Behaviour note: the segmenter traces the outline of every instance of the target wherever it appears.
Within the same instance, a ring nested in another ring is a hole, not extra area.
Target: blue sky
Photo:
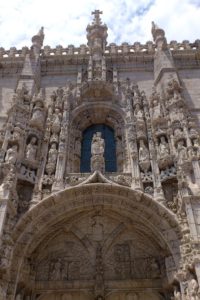
[[[31,47],[31,37],[36,34],[41,26],[44,26],[45,34],[44,45],[48,45],[52,47],[59,45],[65,47],[72,43],[76,46],[87,43],[86,36],[86,25],[92,21],[91,11],[95,9],[99,9],[103,11],[102,21],[108,25],[108,43],[114,42],[118,44],[125,42],[132,44],[137,41],[144,43],[149,40],[152,40],[151,31],[151,21],[154,21],[165,30],[168,42],[175,39],[179,42],[186,40],[193,42],[197,39],[200,39],[200,0],[121,0],[103,0],[99,1],[95,0],[58,0],[54,1],[48,0],[8,0],[6,1],[0,0],[0,47],[7,49],[13,46],[20,48],[24,46]]]

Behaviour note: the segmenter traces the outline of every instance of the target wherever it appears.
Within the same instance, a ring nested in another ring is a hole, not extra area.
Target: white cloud
[[[165,30],[168,41],[173,40],[181,41],[187,39],[192,42],[200,38],[200,28],[199,24],[200,14],[200,0],[167,0],[141,0],[137,1],[127,0],[103,0],[99,1],[95,0],[58,0],[54,1],[40,0],[11,0],[0,2],[0,46],[7,49],[13,46],[20,48],[25,45],[30,47],[31,43],[31,37],[36,34],[40,27],[44,25],[45,31],[45,38],[44,45],[49,45],[53,47],[60,44],[64,47],[70,44],[79,45],[83,43],[87,43],[86,36],[86,26],[92,20],[91,11],[95,9],[103,10],[102,20],[109,26],[108,37],[108,43],[114,42],[118,44],[125,42],[132,44],[136,41],[143,43],[152,39],[151,34],[151,21],[154,20],[161,27]]]

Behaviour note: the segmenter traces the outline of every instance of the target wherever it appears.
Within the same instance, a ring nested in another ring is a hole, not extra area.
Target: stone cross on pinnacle
[[[96,10],[92,12],[92,15],[94,15],[94,23],[100,25],[101,23],[100,14],[103,14],[103,12],[99,10]]]

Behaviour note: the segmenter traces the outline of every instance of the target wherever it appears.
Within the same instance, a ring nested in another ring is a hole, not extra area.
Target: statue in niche
[[[151,98],[150,98],[152,110],[152,118],[155,119],[160,119],[162,117],[161,110],[160,101],[160,97],[158,93],[156,91],[155,87],[153,87],[152,92]]]
[[[44,121],[45,116],[43,107],[43,103],[39,100],[38,102],[37,100],[33,109],[33,114],[31,119],[30,124],[40,129],[44,128],[43,127]]]
[[[93,239],[96,241],[102,241],[104,232],[103,231],[104,227],[103,229],[103,223],[102,216],[101,216],[97,214],[93,217],[92,218],[92,229]]]
[[[29,161],[34,161],[36,159],[37,149],[38,148],[37,145],[37,139],[36,137],[32,137],[29,143],[26,148],[26,153],[25,155],[26,159],[31,160]]]
[[[180,140],[178,143],[177,148],[177,162],[180,166],[181,165],[186,161],[188,160],[188,154],[187,149],[184,145],[184,140]]]
[[[174,136],[177,138],[182,136],[183,134],[183,133],[182,129],[178,128],[175,128],[174,132]]]
[[[149,273],[150,278],[159,278],[161,274],[159,265],[155,258],[153,256],[151,259],[150,257],[148,262],[147,269],[147,273]]]
[[[144,140],[140,140],[139,143],[139,162],[141,169],[145,172],[147,172],[150,166],[149,150],[148,149],[144,142]]]
[[[56,108],[55,111],[53,118],[52,127],[52,132],[54,133],[58,133],[60,132],[61,124],[62,114],[60,113],[60,109]]]
[[[189,278],[186,290],[186,294],[188,298],[188,299],[193,300],[197,300],[199,299],[198,294],[199,286],[196,279],[195,279],[193,274],[191,272],[189,275]]]
[[[94,134],[92,139],[91,150],[92,157],[91,158],[91,171],[95,171],[98,170],[102,172],[106,171],[105,170],[105,161],[104,156],[105,146],[105,142],[103,138],[101,136],[101,132],[98,132]]]
[[[57,147],[56,143],[52,143],[51,146],[51,147],[48,154],[48,163],[51,163],[56,164],[57,158],[57,154],[58,150],[57,152]]]
[[[17,145],[13,145],[12,147],[7,150],[5,158],[5,162],[12,164],[16,164],[15,163],[17,159],[18,153],[18,147]]]
[[[167,156],[170,154],[168,142],[167,144],[166,140],[164,136],[161,136],[160,141],[159,150],[159,154],[160,158],[166,157]]]
[[[61,273],[62,263],[60,259],[58,259],[53,263],[51,272],[50,273],[50,280],[60,280],[61,278]]]
[[[135,107],[134,114],[135,118],[136,116],[137,121],[144,121],[143,111],[141,110],[140,105],[138,102]]]
[[[180,85],[176,79],[172,78],[173,79],[169,80],[168,84],[167,89],[168,98],[171,99],[176,99],[176,100],[181,98],[181,91],[182,89]]]

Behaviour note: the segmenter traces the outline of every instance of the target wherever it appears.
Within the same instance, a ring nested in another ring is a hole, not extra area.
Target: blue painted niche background
[[[105,150],[104,154],[105,160],[105,171],[108,172],[116,172],[117,170],[116,157],[116,145],[115,141],[114,130],[110,127],[104,124],[98,124],[88,127],[85,131],[84,129],[82,139],[81,156],[81,160],[80,171],[83,172],[89,172],[91,171],[90,167],[91,153],[91,144],[93,135],[97,132],[101,132],[102,133],[102,137],[105,141]]]

